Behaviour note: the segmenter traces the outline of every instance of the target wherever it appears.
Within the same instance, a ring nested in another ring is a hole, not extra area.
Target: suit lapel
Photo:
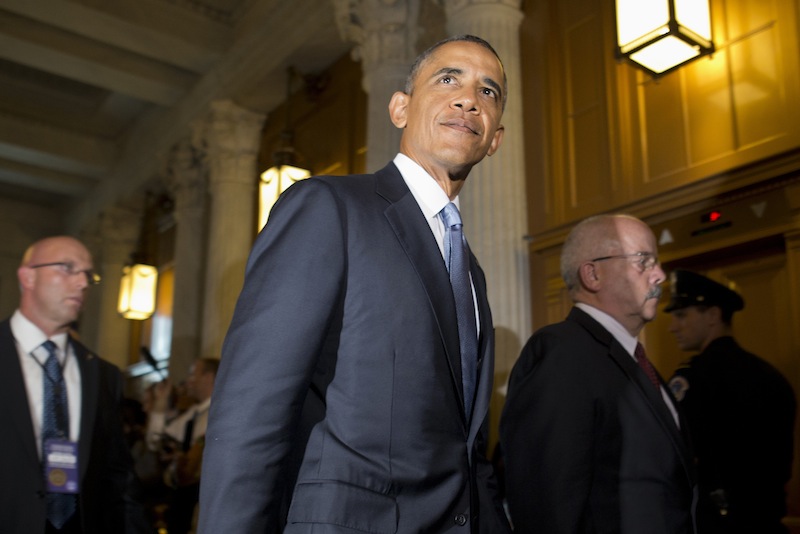
[[[10,435],[17,435],[23,442],[23,446],[29,459],[38,465],[40,461],[36,441],[25,384],[15,342],[10,328],[10,324],[8,320],[0,322],[0,406],[4,407],[10,417],[12,428],[8,429]],[[10,439],[6,436],[2,439]]]
[[[376,192],[390,202],[384,213],[389,223],[417,273],[426,293],[442,339],[462,417],[464,413],[459,341],[454,300],[447,270],[429,226],[417,203],[394,164],[390,164],[376,173]]]
[[[477,435],[488,411],[494,384],[494,360],[493,356],[494,344],[494,337],[493,324],[487,294],[485,276],[474,255],[470,253],[471,259],[470,268],[478,305],[480,320],[480,335],[478,379],[477,390],[470,425],[468,442],[471,444]],[[469,447],[470,453],[473,447]]]
[[[569,317],[582,325],[599,341],[608,347],[608,354],[616,363],[636,387],[638,391],[668,436],[683,462],[688,478],[692,480],[690,467],[691,457],[686,442],[671,413],[665,403],[659,391],[655,389],[644,373],[633,359],[616,340],[612,334],[590,316],[581,310],[573,308]],[[663,379],[659,376],[659,379],[663,386]]]
[[[81,378],[81,416],[79,446],[79,466],[81,479],[84,477],[91,453],[92,431],[94,427],[98,400],[98,368],[96,357],[84,347],[70,338],[68,343],[72,348],[79,367]]]

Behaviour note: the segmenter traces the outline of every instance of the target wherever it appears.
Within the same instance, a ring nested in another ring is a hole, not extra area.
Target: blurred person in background
[[[738,293],[721,284],[702,275],[688,270],[676,270],[670,274],[671,300],[664,310],[672,315],[670,330],[681,350],[698,353],[678,369],[669,384],[687,419],[696,455],[700,491],[697,512],[698,534],[782,534],[789,531],[780,521],[786,513],[786,484],[791,476],[794,421],[796,406],[794,394],[789,383],[771,364],[742,348],[732,336],[732,315],[744,307],[744,301]]]

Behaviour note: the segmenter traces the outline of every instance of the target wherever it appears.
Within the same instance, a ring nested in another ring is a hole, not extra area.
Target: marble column
[[[92,235],[83,238],[94,254],[94,267],[102,276],[101,285],[90,287],[89,293],[80,324],[79,336],[84,344],[104,359],[113,363],[124,371],[130,363],[131,351],[131,321],[123,318],[117,311],[118,300],[123,267],[130,262],[132,253],[136,250],[140,234],[142,215],[141,210],[122,206],[114,206],[103,210]]]
[[[255,235],[256,215],[257,155],[265,116],[245,109],[228,100],[212,102],[205,128],[205,139],[208,153],[210,202],[203,311],[201,356],[206,357],[220,357],[222,344],[230,322],[237,299],[243,285],[245,264]]]
[[[203,302],[203,278],[205,262],[206,209],[208,194],[203,148],[187,139],[177,144],[171,152],[168,172],[170,189],[174,199],[174,215],[176,223],[174,255],[174,284],[171,346],[170,351],[169,374],[177,379],[187,376],[190,365],[201,355],[200,342],[201,313]]]
[[[503,62],[508,80],[508,98],[503,118],[505,133],[501,147],[495,155],[487,158],[473,169],[460,195],[463,216],[468,240],[486,273],[489,295],[496,332],[496,384],[501,388],[531,331],[529,261],[527,245],[524,239],[528,226],[526,198],[522,113],[522,92],[519,35],[519,26],[524,16],[520,8],[521,0],[439,0],[445,9],[448,35],[472,34],[487,40],[495,49]],[[496,402],[492,414],[496,423],[499,410]]]
[[[352,53],[354,60],[362,62],[363,87],[368,96],[367,125],[367,147],[366,172],[373,172],[381,168],[397,154],[402,131],[394,126],[389,118],[388,105],[393,93],[403,89],[408,71],[416,55],[415,45],[417,40],[418,26],[419,0],[334,0],[339,30],[344,40],[357,43]]]

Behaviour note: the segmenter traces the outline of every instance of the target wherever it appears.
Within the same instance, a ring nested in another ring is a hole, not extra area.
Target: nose
[[[452,104],[454,108],[455,107],[467,112],[473,112],[478,111],[477,104],[478,100],[466,90],[461,92],[454,100]]]
[[[90,274],[84,270],[80,272],[76,273],[77,284],[79,288],[83,290],[87,288],[90,284],[90,278],[89,280]]]
[[[664,282],[666,278],[665,273],[660,264],[656,264],[653,270],[653,275],[656,277],[654,283],[658,285]]]

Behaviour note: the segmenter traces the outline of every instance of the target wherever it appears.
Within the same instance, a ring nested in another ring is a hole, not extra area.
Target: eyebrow
[[[432,78],[435,78],[441,75],[446,74],[454,74],[458,75],[463,74],[463,70],[459,68],[451,67],[444,67],[433,73]]]

